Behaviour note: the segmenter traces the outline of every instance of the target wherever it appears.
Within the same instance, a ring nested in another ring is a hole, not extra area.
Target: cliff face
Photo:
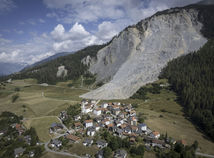
[[[111,41],[109,45],[100,50],[97,54],[97,60],[90,63],[89,71],[92,73],[97,75],[97,82],[102,81],[110,81],[101,87],[83,95],[81,97],[85,98],[102,99],[124,99],[130,97],[134,93],[142,86],[153,81],[157,80],[162,69],[170,60],[197,50],[207,42],[206,38],[202,35],[200,31],[203,26],[204,25],[198,21],[198,11],[194,9],[170,9],[164,14],[157,14],[140,22],[136,25],[127,28]]]

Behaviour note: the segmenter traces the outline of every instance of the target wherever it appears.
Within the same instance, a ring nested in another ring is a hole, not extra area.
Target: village
[[[60,112],[59,117],[63,123],[53,123],[50,128],[50,134],[56,137],[56,139],[52,139],[49,144],[49,148],[53,150],[58,151],[63,150],[63,144],[71,143],[69,144],[81,143],[85,146],[89,147],[95,145],[99,149],[95,156],[99,158],[103,158],[104,154],[103,149],[109,145],[109,142],[105,140],[105,138],[101,137],[103,131],[109,133],[115,137],[120,138],[120,140],[126,139],[131,146],[135,146],[140,138],[144,144],[146,150],[150,151],[154,149],[162,150],[171,148],[171,145],[177,142],[171,138],[168,138],[167,135],[161,135],[158,131],[154,131],[148,127],[146,124],[139,120],[136,112],[134,107],[130,104],[123,104],[118,102],[110,103],[104,103],[98,105],[99,101],[93,100],[82,100],[80,107],[73,108],[67,111]],[[122,148],[114,151],[113,154],[115,158],[127,158],[128,152]],[[91,157],[95,155],[86,154],[85,157]],[[186,144],[184,140],[179,141],[184,145]],[[65,128],[64,122],[67,126],[67,131]],[[63,130],[66,133],[61,134]],[[62,143],[66,141],[67,139],[66,143]]]
[[[144,150],[151,152],[159,150],[169,150],[177,142],[165,134],[165,135],[151,129],[143,122],[142,116],[138,116],[133,105],[129,104],[124,104],[119,102],[99,103],[101,101],[93,100],[82,100],[81,104],[72,105],[65,110],[60,112],[58,117],[61,122],[53,122],[50,126],[48,131],[52,138],[50,141],[41,143],[34,128],[27,129],[23,124],[23,117],[19,117],[12,113],[8,112],[3,112],[1,115],[1,121],[5,123],[6,126],[2,123],[4,130],[0,130],[0,137],[3,142],[12,142],[13,151],[11,155],[16,158],[25,156],[30,157],[41,157],[43,152],[44,151],[53,152],[58,154],[84,158],[89,157],[105,158],[106,157],[125,158],[129,155],[143,155]],[[71,152],[70,148],[75,144],[79,144],[91,150],[95,150],[96,153],[92,154],[81,152],[78,154]],[[180,140],[179,143],[186,145],[185,140]]]

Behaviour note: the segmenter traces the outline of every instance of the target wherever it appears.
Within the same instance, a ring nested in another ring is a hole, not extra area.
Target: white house
[[[55,148],[53,147],[60,148],[58,147],[62,146],[62,142],[60,140],[54,139],[53,141],[52,139],[50,146],[51,144],[51,147]]]
[[[102,148],[107,147],[108,143],[104,140],[98,140],[96,143],[98,148]]]
[[[92,112],[97,116],[101,115],[101,109],[99,108],[96,109]]]
[[[85,120],[85,128],[92,127],[93,125],[93,120]]]
[[[160,138],[160,133],[156,131],[155,131],[153,132],[152,132],[150,136],[157,139]]]
[[[94,136],[96,131],[95,128],[96,127],[91,126],[93,127],[89,127],[87,130],[87,135],[90,136]]]
[[[143,123],[138,125],[139,129],[140,129],[145,132],[146,130],[147,132],[147,125]]]
[[[107,108],[108,106],[108,104],[106,103],[104,103],[100,106],[103,108]]]
[[[93,104],[96,104],[96,100],[91,100],[92,105]]]
[[[88,105],[82,105],[81,108],[81,112],[84,114],[86,114],[93,111],[91,104],[86,104]]]

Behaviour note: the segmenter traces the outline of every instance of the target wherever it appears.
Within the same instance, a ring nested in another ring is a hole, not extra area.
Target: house
[[[130,126],[126,126],[124,130],[126,132],[124,133],[131,134],[131,130]]]
[[[99,131],[100,129],[100,125],[96,124],[95,123],[95,127],[94,125],[96,131]]]
[[[20,147],[15,149],[14,150],[14,154],[15,158],[22,156],[25,150],[24,148]]]
[[[63,129],[63,125],[60,123],[52,123],[50,128],[49,131],[51,133],[53,133]]]
[[[131,110],[130,112],[129,110],[129,116],[134,117],[132,116],[136,116],[136,111],[135,110]]]
[[[121,126],[122,124],[121,120],[115,120],[114,122],[117,127]]]
[[[142,123],[138,125],[138,128],[145,132],[147,131],[147,125],[143,123]]]
[[[94,126],[87,128],[87,135],[90,136],[94,136],[96,132],[96,130]]]
[[[29,135],[25,136],[24,137],[24,141],[29,145],[31,145],[31,136]]]
[[[87,138],[85,138],[84,142],[83,140],[83,145],[86,146],[91,146],[93,143],[93,139]]]
[[[154,131],[149,135],[153,138],[158,139],[160,137],[160,133],[156,131]]]
[[[163,148],[164,145],[165,147],[165,142],[161,140],[156,139],[152,139],[154,140],[151,140],[151,144],[153,147],[157,146],[155,147]]]
[[[114,158],[126,158],[127,156],[127,152],[126,151],[122,149],[117,149],[119,150],[116,150],[114,154]]]
[[[74,120],[77,121],[78,121],[82,118],[81,117],[80,115],[76,115],[75,117],[74,115]]]
[[[67,137],[66,138],[72,143],[79,143],[81,139],[78,137],[74,135],[70,134],[69,134],[65,136]]]
[[[120,138],[122,136],[124,131],[122,129],[118,128],[117,128],[115,132]]]
[[[186,141],[182,139],[183,140],[180,140],[177,142],[185,146],[187,145]]]
[[[91,104],[96,104],[97,101],[95,100],[91,100]]]
[[[92,127],[93,125],[93,120],[85,120],[85,128]]]
[[[21,134],[25,132],[25,131],[24,127],[20,124],[16,124],[15,127],[16,130],[18,131],[19,135],[23,135]]]
[[[62,113],[61,111],[59,117],[61,120],[65,120],[69,117],[68,116],[66,111],[62,111]]]
[[[83,127],[81,123],[82,122],[76,122],[75,124],[74,122],[75,130],[78,130],[82,128]]]
[[[103,108],[107,108],[108,107],[108,103],[104,103],[100,106]]]
[[[86,114],[93,111],[92,106],[91,108],[91,104],[88,104],[88,105],[81,107],[81,112],[84,114]]]
[[[114,109],[112,109],[112,113],[115,115],[119,115],[120,111],[120,109],[118,108]]]
[[[137,132],[138,128],[137,126],[132,125],[130,126],[132,131],[133,132],[135,132],[133,133]]]
[[[127,126],[127,124],[123,123],[125,124],[123,124],[119,126],[121,129],[125,129]]]
[[[108,129],[115,127],[114,126],[114,125],[115,124],[111,123],[106,126]]]
[[[98,108],[93,111],[94,115],[98,116],[101,115],[102,109],[100,108]]]
[[[110,124],[110,120],[109,119],[105,119],[102,121],[104,125],[106,125]]]
[[[95,156],[97,158],[104,158],[104,154],[103,150],[99,150]]]
[[[0,130],[0,136],[4,135],[7,131],[5,128],[4,130]]]
[[[102,148],[107,147],[108,143],[104,140],[98,140],[96,143],[98,148]]]
[[[50,146],[53,148],[58,148],[62,146],[62,142],[61,141],[57,139],[53,139],[52,141],[51,139]]]
[[[133,125],[137,125],[137,121],[136,117],[129,117],[128,121],[129,123],[129,124]]]
[[[30,151],[29,153],[29,157],[34,157],[35,156],[35,152],[34,151]]]

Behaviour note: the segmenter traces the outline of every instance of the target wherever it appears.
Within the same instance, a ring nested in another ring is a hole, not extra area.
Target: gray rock
[[[65,69],[65,66],[59,66],[58,69],[56,76],[59,77],[66,77],[67,75],[67,69]]]
[[[114,38],[110,44],[99,51],[97,55],[97,61],[90,64],[89,72],[97,75],[97,82],[102,81],[110,81],[101,87],[83,95],[80,97],[94,99],[103,99],[107,100],[112,99],[125,99],[131,96],[143,85],[156,81],[163,67],[167,66],[167,63],[173,59],[197,50],[204,45],[207,41],[200,32],[202,25],[198,20],[198,11],[191,9],[188,10],[182,9],[173,13],[171,9],[169,14],[155,15],[142,21],[137,25],[127,28],[118,36]]]

